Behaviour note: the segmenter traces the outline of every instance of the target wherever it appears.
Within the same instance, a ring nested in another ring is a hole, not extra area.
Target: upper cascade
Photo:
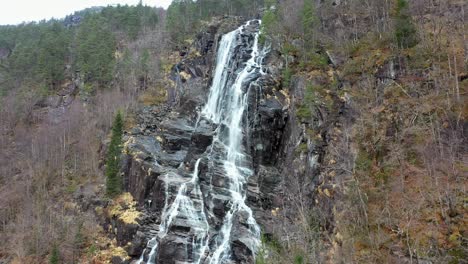
[[[260,20],[251,20],[235,30],[224,35],[218,45],[216,65],[207,103],[200,112],[196,123],[190,131],[194,135],[210,126],[211,132],[211,142],[200,155],[187,157],[177,170],[168,171],[159,177],[164,191],[164,205],[162,209],[157,234],[149,242],[138,263],[163,263],[170,254],[174,254],[174,261],[184,263],[208,263],[212,264],[242,262],[232,248],[241,246],[250,256],[249,262],[253,262],[260,240],[260,229],[255,220],[252,211],[245,203],[247,182],[248,178],[253,175],[252,159],[245,146],[245,131],[248,108],[248,95],[250,87],[263,74],[262,61],[268,51],[259,48],[258,40],[260,24]],[[184,167],[189,163],[194,164],[192,173],[185,173]]]

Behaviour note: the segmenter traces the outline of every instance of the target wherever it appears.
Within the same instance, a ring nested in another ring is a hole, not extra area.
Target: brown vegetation
[[[393,19],[396,1],[332,1],[316,6],[319,27],[315,33],[319,38],[314,53],[328,56],[329,61],[324,67],[318,55],[302,55],[306,52],[296,45],[301,41],[300,11],[290,6],[301,5],[301,1],[280,1],[278,22],[271,33],[273,41],[279,42],[295,74],[313,84],[311,96],[304,87],[297,84],[295,88],[305,90],[304,98],[297,105],[297,118],[305,123],[306,140],[296,148],[297,155],[305,158],[313,143],[320,142],[325,131],[327,148],[318,178],[304,178],[301,174],[312,175],[299,160],[293,167],[304,171],[291,173],[286,187],[295,209],[274,211],[283,222],[297,221],[303,240],[292,241],[288,238],[299,235],[278,227],[279,239],[273,246],[270,241],[264,242],[269,251],[276,252],[275,248],[281,248],[281,255],[268,259],[269,263],[308,263],[320,262],[345,263],[410,263],[427,260],[436,263],[465,263],[468,251],[466,221],[466,200],[468,152],[466,141],[467,109],[466,105],[468,84],[465,77],[467,69],[466,23],[464,19],[466,4],[461,1],[410,1],[410,11],[417,30],[419,43],[411,48],[402,49],[395,44]],[[333,122],[331,126],[314,127],[312,119],[318,112],[319,118]],[[342,110],[337,103],[338,98],[346,105]],[[333,118],[334,112],[342,111],[338,118]],[[310,193],[310,185],[314,186],[314,194]]]

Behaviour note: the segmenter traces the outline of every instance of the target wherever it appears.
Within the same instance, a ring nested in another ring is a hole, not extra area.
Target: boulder
[[[137,231],[131,242],[128,244],[127,244],[125,248],[128,253],[129,256],[134,257],[140,257],[146,245],[146,240],[145,235],[143,232],[139,231]]]

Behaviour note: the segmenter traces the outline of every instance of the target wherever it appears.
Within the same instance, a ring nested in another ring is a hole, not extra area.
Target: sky
[[[0,25],[13,24],[18,24],[24,22],[39,21],[43,19],[59,18],[63,18],[67,15],[86,8],[94,6],[104,6],[116,4],[122,4],[134,5],[138,4],[139,0],[0,0]],[[149,6],[155,6],[167,8],[172,0],[143,0],[143,3]]]

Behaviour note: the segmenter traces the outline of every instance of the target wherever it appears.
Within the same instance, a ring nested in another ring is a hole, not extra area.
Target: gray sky
[[[138,4],[139,0],[0,0],[0,25],[11,24],[18,24],[24,21],[28,22],[33,21],[38,21],[43,19],[58,18],[62,18],[69,14],[71,14],[75,11],[81,10],[88,7],[97,6],[105,6],[115,4],[125,4],[134,5]],[[143,0],[143,3],[150,6],[155,6],[167,8],[172,0]]]

